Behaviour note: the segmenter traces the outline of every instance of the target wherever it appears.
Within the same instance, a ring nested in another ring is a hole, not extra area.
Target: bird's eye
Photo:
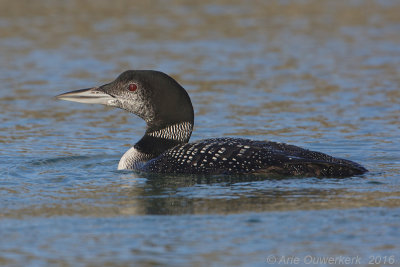
[[[129,91],[134,92],[136,90],[137,90],[138,87],[137,84],[133,83],[130,83],[128,89]]]

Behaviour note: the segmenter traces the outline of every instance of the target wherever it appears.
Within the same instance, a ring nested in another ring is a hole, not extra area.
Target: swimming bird
[[[58,99],[91,104],[101,104],[112,107],[120,108],[137,115],[145,121],[147,126],[144,136],[122,156],[118,165],[118,169],[129,169],[151,173],[172,174],[229,175],[244,175],[248,174],[317,177],[346,177],[363,174],[368,171],[362,166],[352,161],[333,157],[323,153],[312,151],[283,143],[236,138],[221,138],[207,139],[189,143],[194,124],[194,112],[190,98],[186,90],[175,80],[163,72],[151,70],[129,70],[122,73],[112,82],[101,86],[73,91],[57,95]]]

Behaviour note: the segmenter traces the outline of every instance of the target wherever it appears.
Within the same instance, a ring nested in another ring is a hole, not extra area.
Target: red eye
[[[129,89],[128,87],[129,91],[133,92],[133,91],[137,90],[137,85],[135,83],[131,83],[130,85],[129,83]]]

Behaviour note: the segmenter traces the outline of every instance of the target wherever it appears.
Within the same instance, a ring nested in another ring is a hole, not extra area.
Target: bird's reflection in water
[[[337,206],[342,200],[343,195],[350,194],[344,189],[331,189],[303,188],[305,179],[281,177],[277,176],[267,177],[253,175],[245,176],[182,176],[146,175],[147,179],[141,178],[140,173],[122,178],[131,185],[118,192],[126,200],[121,207],[121,212],[125,214],[167,214],[171,215],[190,214],[223,214],[252,212],[275,211],[302,209],[317,209]],[[316,178],[307,178],[308,183],[320,180]]]

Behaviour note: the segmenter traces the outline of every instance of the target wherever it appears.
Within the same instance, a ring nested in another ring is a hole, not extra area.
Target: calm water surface
[[[400,2],[387,0],[320,1],[316,0],[246,2],[242,1],[159,1],[150,3],[126,1],[0,1],[0,109],[0,265],[17,266],[161,266],[229,266],[234,265],[267,266],[269,257],[300,257],[299,266],[307,265],[306,257],[360,257],[362,266],[372,262],[379,266],[400,266]],[[231,136],[285,142],[360,162],[371,171],[365,176],[342,179],[301,178],[252,180],[239,178],[175,177],[152,177],[116,169],[120,156],[144,134],[145,122],[123,111],[96,106],[56,101],[52,97],[63,92],[102,84],[111,81],[125,69],[157,69],[174,76],[188,91],[196,108],[195,130],[191,140],[221,136]]]

